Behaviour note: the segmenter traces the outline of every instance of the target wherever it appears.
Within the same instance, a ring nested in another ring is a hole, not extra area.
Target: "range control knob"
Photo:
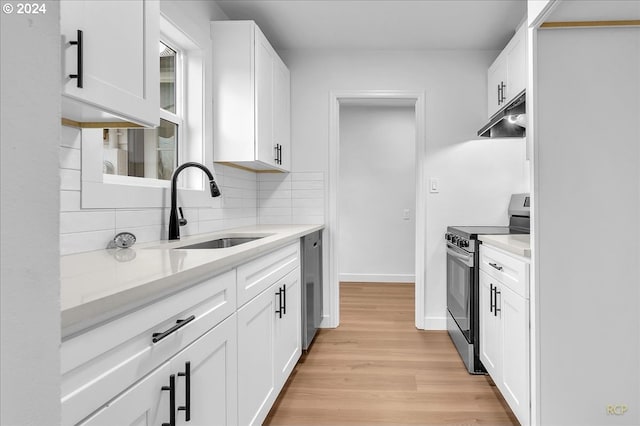
[[[469,244],[468,240],[460,240],[458,244],[458,246],[464,248],[464,247],[468,247],[469,245]]]

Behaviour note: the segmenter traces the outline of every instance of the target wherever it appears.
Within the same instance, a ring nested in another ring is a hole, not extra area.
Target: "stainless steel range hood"
[[[524,90],[521,94],[494,115],[487,124],[478,131],[478,136],[484,137],[495,138],[522,137],[526,136],[526,121],[525,94]]]

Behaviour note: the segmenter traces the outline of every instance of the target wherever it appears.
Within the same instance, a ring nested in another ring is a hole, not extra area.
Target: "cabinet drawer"
[[[239,307],[256,296],[297,267],[299,266],[300,250],[300,244],[297,242],[256,259],[237,268],[237,299]]]
[[[146,306],[120,318],[63,342],[61,348],[61,367],[62,379],[61,400],[63,425],[75,424],[100,407],[104,402],[109,400],[185,347],[234,312],[236,308],[235,271],[230,271],[193,286],[179,293]],[[194,319],[156,343],[152,342],[152,334],[168,330],[177,324],[177,319],[185,319],[193,315]]]
[[[524,260],[517,258],[497,249],[485,245],[481,245],[480,250],[480,269],[504,285],[508,287],[517,294],[527,299],[529,298],[529,263]]]

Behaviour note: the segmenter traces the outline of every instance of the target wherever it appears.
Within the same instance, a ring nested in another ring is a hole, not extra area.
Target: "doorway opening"
[[[424,93],[404,91],[350,91],[331,93],[330,113],[329,226],[328,238],[329,254],[329,311],[323,325],[336,328],[340,321],[340,281],[391,282],[414,282],[415,310],[414,324],[419,329],[424,329],[424,317],[426,201],[424,171],[425,147]]]

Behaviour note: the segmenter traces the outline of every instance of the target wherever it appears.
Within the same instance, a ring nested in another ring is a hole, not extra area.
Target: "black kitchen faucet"
[[[195,162],[187,162],[176,168],[172,175],[171,182],[171,205],[168,238],[170,240],[180,240],[180,232],[179,227],[187,224],[187,222],[182,215],[182,211],[180,208],[181,218],[178,220],[177,195],[177,179],[180,172],[189,167],[196,167],[202,170],[209,178],[210,191],[213,198],[222,195],[217,185],[211,172],[202,164]]]

